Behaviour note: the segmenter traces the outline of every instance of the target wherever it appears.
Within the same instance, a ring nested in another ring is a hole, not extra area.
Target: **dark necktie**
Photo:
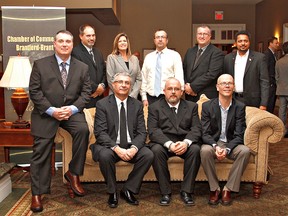
[[[194,64],[193,69],[195,68],[198,61],[200,57],[203,50],[200,48],[197,52]]]
[[[120,117],[120,147],[125,148],[127,149],[128,147],[127,134],[126,119],[126,115],[124,105],[123,101],[122,103],[121,101]]]
[[[173,113],[173,117],[175,120],[176,122],[177,120],[177,118],[176,107],[171,107],[172,113]]]
[[[63,62],[62,61],[61,66],[62,67],[61,71],[60,71],[63,84],[65,90],[67,83],[67,74],[68,76],[66,68],[66,64],[67,63]]]
[[[92,48],[89,52],[90,55],[95,65],[95,60]]]

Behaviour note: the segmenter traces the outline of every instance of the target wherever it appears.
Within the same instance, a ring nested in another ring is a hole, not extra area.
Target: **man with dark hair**
[[[251,37],[249,31],[243,30],[238,32],[235,36],[235,40],[237,48],[237,52],[232,52],[225,56],[224,61],[224,73],[231,74],[234,78],[235,84],[235,88],[234,97],[239,100],[243,102],[248,106],[258,107],[263,110],[266,110],[268,101],[269,93],[269,79],[267,65],[265,59],[265,55],[261,53],[250,50],[250,43]]]
[[[92,25],[85,24],[79,27],[79,36],[81,41],[78,46],[74,47],[71,55],[81,61],[88,65],[92,91],[90,103],[85,106],[88,108],[95,107],[96,103],[99,99],[103,98],[103,94],[107,86],[106,75],[106,65],[104,61],[103,56],[100,50],[94,47],[96,40],[96,36],[95,29]]]
[[[268,41],[268,47],[266,51],[264,53],[266,57],[266,62],[268,67],[269,79],[269,97],[267,107],[267,111],[271,113],[275,112],[274,111],[276,99],[276,88],[275,71],[275,67],[277,59],[277,53],[276,53],[279,48],[279,45],[278,38],[273,36],[274,37],[269,38]]]

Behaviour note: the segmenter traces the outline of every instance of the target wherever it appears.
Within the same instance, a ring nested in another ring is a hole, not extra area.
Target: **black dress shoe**
[[[170,203],[171,199],[171,195],[167,194],[164,195],[163,194],[160,200],[159,205],[164,206],[168,206]]]
[[[133,193],[128,190],[124,190],[126,191],[121,190],[120,192],[120,196],[121,198],[126,200],[126,202],[132,205],[139,205],[139,204],[138,200],[134,197]]]
[[[118,202],[117,193],[113,193],[109,195],[108,204],[110,208],[116,208],[118,206]]]
[[[186,205],[191,205],[189,206],[194,205],[196,204],[194,202],[191,194],[183,191],[181,191],[180,194],[181,198]]]

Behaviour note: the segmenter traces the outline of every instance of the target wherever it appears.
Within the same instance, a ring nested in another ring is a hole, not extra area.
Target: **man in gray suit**
[[[89,132],[83,111],[85,105],[89,102],[91,91],[90,82],[87,65],[70,56],[73,46],[73,35],[68,31],[62,30],[57,33],[54,40],[55,55],[50,56],[36,61],[34,63],[30,79],[29,89],[30,97],[34,105],[34,109],[31,115],[31,133],[34,137],[33,150],[30,169],[31,179],[32,197],[31,210],[34,212],[39,212],[43,210],[41,199],[41,195],[50,193],[51,173],[51,155],[54,138],[58,128],[61,127],[68,131],[72,136],[73,140],[73,146],[72,159],[69,165],[69,170],[64,175],[74,193],[79,196],[83,196],[85,192],[82,187],[79,180],[79,175],[83,174],[84,165],[88,143]]]
[[[96,107],[96,112],[94,128],[94,133],[96,137],[96,144],[91,145],[92,154],[95,161],[99,161],[100,169],[108,187],[107,191],[109,192],[108,204],[110,208],[114,208],[118,206],[118,200],[116,178],[116,172],[115,163],[121,160],[134,164],[134,168],[129,175],[120,192],[120,196],[128,203],[132,205],[138,205],[139,203],[133,194],[138,194],[140,189],[143,178],[150,167],[153,160],[153,153],[145,146],[146,136],[146,129],[144,120],[143,107],[142,103],[136,99],[129,96],[131,85],[131,78],[129,72],[120,72],[115,74],[112,80],[112,85],[114,94],[108,96],[97,102]]]
[[[81,61],[88,65],[89,70],[88,71],[90,78],[92,91],[91,96],[90,102],[85,107],[88,108],[95,107],[97,101],[103,98],[103,94],[107,86],[106,75],[106,65],[104,61],[103,56],[100,50],[94,47],[96,40],[96,35],[94,27],[87,24],[79,26],[79,36],[81,41],[78,46],[74,47],[71,55]]]
[[[288,95],[288,75],[287,77],[288,71],[288,42],[285,42],[282,46],[283,51],[285,55],[279,60],[276,62],[275,71],[275,75],[277,86],[276,94],[279,96],[280,105],[279,106],[279,117],[282,121],[286,127],[287,115]],[[285,138],[287,138],[288,137],[287,128],[287,126],[286,128]]]
[[[197,44],[193,48],[189,48],[186,53],[184,58],[183,65],[185,83],[185,98],[190,101],[197,102],[201,94],[205,94],[209,98],[213,98],[217,97],[217,91],[215,87],[217,79],[222,73],[224,56],[223,52],[218,48],[211,44],[211,30],[209,26],[205,25],[197,27]]]
[[[219,94],[218,98],[212,99],[204,103],[202,107],[202,114],[201,121],[203,134],[202,135],[203,144],[200,151],[202,165],[209,182],[210,192],[209,205],[217,205],[220,200],[220,188],[215,167],[215,159],[222,160],[226,158],[230,159],[234,161],[229,174],[228,180],[222,191],[222,204],[227,205],[231,204],[231,191],[239,192],[241,177],[249,161],[250,151],[248,147],[244,145],[244,133],[246,128],[245,117],[245,106],[243,103],[232,98],[234,87],[234,81],[232,76],[228,74],[223,74],[218,78],[217,87]]]
[[[170,174],[168,168],[167,160],[171,157],[176,156],[181,157],[184,161],[184,174],[183,181],[181,185],[180,194],[181,198],[185,205],[195,205],[192,195],[194,191],[195,181],[200,165],[201,126],[198,114],[198,107],[196,103],[180,99],[183,93],[180,82],[175,77],[171,77],[166,80],[164,89],[163,90],[165,97],[160,99],[156,102],[149,106],[148,119],[148,127],[151,150],[154,154],[153,168],[159,184],[161,196],[159,205],[169,205],[171,200],[171,195]]]
[[[234,77],[235,83],[235,90],[234,97],[239,100],[245,103],[245,105],[250,106],[257,107],[263,110],[266,110],[268,102],[269,94],[269,78],[267,64],[265,60],[265,55],[261,53],[250,50],[250,39],[251,37],[249,32],[244,30],[238,32],[235,36],[235,40],[237,48],[237,52],[232,52],[225,56],[224,61],[224,73],[230,74]]]

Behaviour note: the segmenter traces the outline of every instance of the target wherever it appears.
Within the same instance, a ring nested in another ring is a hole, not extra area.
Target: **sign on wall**
[[[32,65],[35,60],[54,54],[53,42],[56,32],[66,28],[66,12],[64,7],[14,7],[4,6],[1,7],[2,13],[2,23],[3,45],[3,69],[5,70],[9,57],[19,55],[24,56],[28,56]],[[13,91],[9,90],[5,90],[5,115],[6,121],[14,121],[17,117],[17,116],[13,109],[10,98]],[[30,102],[24,115],[24,119],[30,120],[30,116],[33,106]]]

